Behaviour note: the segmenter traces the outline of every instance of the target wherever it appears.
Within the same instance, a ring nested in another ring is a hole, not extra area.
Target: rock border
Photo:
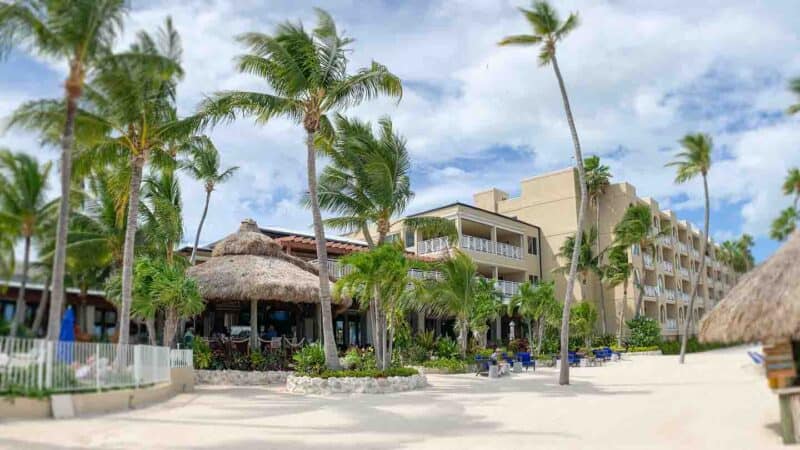
[[[195,370],[195,384],[212,385],[244,386],[265,385],[274,385],[285,384],[287,379],[293,372],[289,371],[250,371],[228,370]]]
[[[290,375],[285,382],[287,391],[293,393],[317,395],[344,394],[386,394],[421,389],[427,386],[427,380],[424,373],[410,376],[398,376],[383,378],[359,377],[340,377],[324,378]]]
[[[656,350],[654,351],[632,352],[626,352],[622,353],[623,355],[634,356],[662,356],[663,354],[661,350]]]

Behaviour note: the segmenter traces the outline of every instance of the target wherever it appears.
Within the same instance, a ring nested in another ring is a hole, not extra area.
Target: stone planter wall
[[[661,356],[663,351],[659,350],[654,350],[656,351],[636,352],[630,352],[622,353],[622,355],[633,356]]]
[[[195,384],[245,386],[279,384],[285,384],[288,376],[293,372],[287,371],[248,371],[226,370],[195,370]]]
[[[325,395],[343,393],[383,394],[421,389],[427,386],[427,380],[423,374],[404,377],[373,378],[365,377],[354,377],[332,378],[326,379],[292,375],[287,378],[286,383],[287,391],[295,393]]]

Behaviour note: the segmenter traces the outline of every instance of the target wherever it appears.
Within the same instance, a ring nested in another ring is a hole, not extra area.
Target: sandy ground
[[[191,394],[180,395],[165,403],[126,413],[61,421],[21,421],[0,423],[0,448],[27,449],[53,448],[218,449],[278,448],[285,449],[503,448],[628,449],[757,449],[780,448],[777,399],[768,390],[764,376],[757,372],[741,347],[689,356],[686,366],[679,366],[675,356],[641,356],[602,367],[573,369],[571,386],[558,386],[553,368],[497,380],[469,375],[429,375],[429,389],[401,394],[312,397],[289,394],[278,388],[240,388],[204,387]]]

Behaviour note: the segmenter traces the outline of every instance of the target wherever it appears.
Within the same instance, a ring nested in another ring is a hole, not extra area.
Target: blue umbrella
[[[75,341],[75,335],[74,331],[75,317],[72,307],[70,305],[66,310],[62,319],[59,337],[58,352],[59,359],[68,363],[72,361],[72,345],[68,344],[60,344],[65,342],[69,343]]]

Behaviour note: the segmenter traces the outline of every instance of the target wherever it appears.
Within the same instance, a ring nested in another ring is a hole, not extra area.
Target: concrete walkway
[[[578,368],[572,370],[572,386],[558,386],[555,369],[547,369],[496,380],[469,375],[429,376],[430,386],[427,390],[380,396],[361,395],[330,397],[307,397],[288,394],[277,388],[200,388],[196,393],[179,395],[166,403],[139,410],[111,415],[63,421],[8,422],[0,424],[0,448],[27,449],[107,448],[120,449],[231,449],[268,448],[293,449],[496,448],[635,449],[652,448],[675,449],[754,449],[785,448],[780,445],[777,399],[768,390],[765,378],[755,370],[743,347],[687,356],[687,364],[679,367],[676,357],[642,356],[596,368]]]

